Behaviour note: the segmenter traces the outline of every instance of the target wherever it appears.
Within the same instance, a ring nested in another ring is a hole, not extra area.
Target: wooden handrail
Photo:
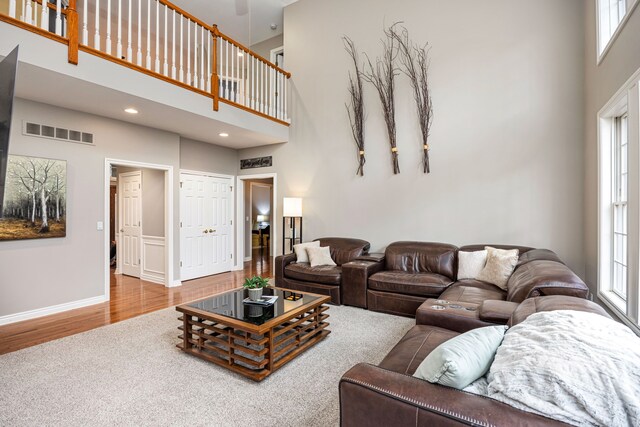
[[[217,26],[213,26],[214,35],[220,37],[230,43],[241,49],[250,55],[254,57],[264,63],[268,66],[281,73],[288,78],[292,77],[290,73],[286,71],[274,64],[270,61],[241,44],[218,30]]]
[[[198,24],[212,32],[214,31],[212,26],[197,18],[175,5],[170,2],[166,0],[157,0],[162,4],[166,5],[166,6],[194,22]]]

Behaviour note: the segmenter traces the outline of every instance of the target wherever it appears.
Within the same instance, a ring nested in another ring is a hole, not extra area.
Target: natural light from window
[[[618,28],[624,17],[627,11],[627,0],[598,0],[598,15],[599,37],[599,54],[602,54]]]

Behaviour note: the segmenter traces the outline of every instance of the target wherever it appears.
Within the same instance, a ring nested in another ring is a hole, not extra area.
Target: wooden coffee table
[[[329,316],[326,312],[329,308],[326,303],[330,301],[330,297],[278,288],[266,288],[264,294],[278,296],[274,305],[265,308],[243,303],[248,294],[243,288],[201,300],[177,306],[176,310],[184,314],[178,319],[183,323],[179,328],[182,332],[179,337],[182,341],[177,347],[188,353],[229,369],[259,382],[307,349],[325,338],[330,332],[326,320]]]

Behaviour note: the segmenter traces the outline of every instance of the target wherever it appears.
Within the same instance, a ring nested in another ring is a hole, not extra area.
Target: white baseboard
[[[103,295],[99,296],[71,302],[32,310],[0,317],[0,325],[5,325],[17,322],[28,320],[79,308],[102,303],[108,301],[108,297]]]
[[[250,255],[249,257],[245,257],[244,260],[244,262],[251,261],[252,259],[252,258]]]
[[[141,274],[140,279],[146,281],[162,285],[165,285],[165,282],[164,277],[160,277],[152,275],[144,274],[145,273]]]
[[[182,286],[181,280],[174,280],[174,281],[167,284],[165,284],[165,286],[170,288],[173,287],[177,287]]]

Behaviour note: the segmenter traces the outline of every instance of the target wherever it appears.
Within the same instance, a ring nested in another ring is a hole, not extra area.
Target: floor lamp
[[[289,250],[293,251],[293,245],[297,243],[302,243],[302,198],[283,198],[283,248],[282,253],[285,254],[287,239],[289,242]],[[286,237],[287,223],[289,223],[289,227],[291,230],[291,237]],[[299,220],[299,226],[297,234],[296,233],[296,220]]]

